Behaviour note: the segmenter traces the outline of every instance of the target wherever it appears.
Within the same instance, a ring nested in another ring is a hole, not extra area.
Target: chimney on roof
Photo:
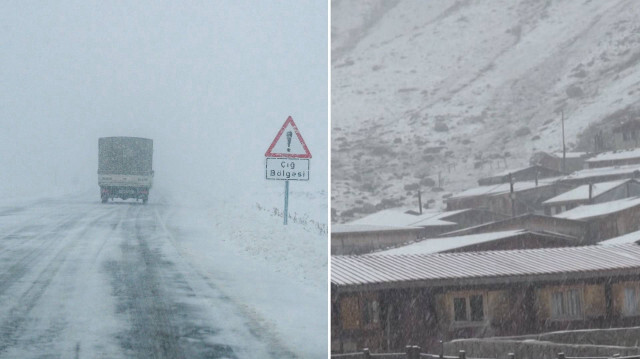
[[[539,172],[536,168],[535,177],[535,184],[537,188],[538,185]]]
[[[592,203],[593,191],[593,183],[589,183],[589,203]]]

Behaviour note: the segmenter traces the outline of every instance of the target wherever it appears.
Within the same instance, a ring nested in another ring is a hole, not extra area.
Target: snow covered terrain
[[[94,192],[66,197],[34,199],[20,203],[0,204],[0,303],[0,358],[60,357],[93,358],[154,357],[179,358],[325,358],[327,354],[327,252],[326,193],[299,191],[291,193],[292,218],[286,228],[273,210],[280,206],[281,193],[276,191],[248,196],[192,196],[156,190],[147,206],[131,201],[116,201],[102,205]]]
[[[477,178],[525,165],[535,151],[557,151],[562,149],[561,117],[564,113],[568,149],[592,150],[592,130],[603,123],[616,123],[640,115],[640,22],[640,6],[633,0],[598,1],[584,0],[560,1],[508,0],[490,1],[468,0],[454,1],[378,0],[358,1],[332,0],[332,74],[332,220],[342,222],[379,209],[400,206],[417,207],[417,189],[422,188],[423,201],[436,205],[443,195],[474,187]]]

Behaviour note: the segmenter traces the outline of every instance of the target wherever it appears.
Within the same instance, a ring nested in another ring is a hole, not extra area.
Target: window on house
[[[483,295],[479,294],[475,295],[471,295],[462,297],[453,297],[454,321],[461,322],[465,322],[470,321],[475,322],[484,320],[484,316]]]
[[[636,315],[640,314],[639,309],[638,296],[638,292],[637,288],[633,287],[627,287],[624,291],[624,308],[623,310],[625,315],[629,316]]]
[[[483,306],[483,299],[482,295],[474,295],[470,297],[470,307],[471,321],[481,321],[484,319]]]
[[[576,289],[572,289],[567,292],[567,307],[566,305],[567,312],[567,316],[572,317],[578,317],[582,315],[582,306],[580,292]]]
[[[552,292],[551,302],[552,316],[554,318],[560,319],[573,318],[578,318],[582,316],[582,298],[581,291],[577,289],[568,289],[570,290]]]
[[[552,317],[561,317],[564,312],[564,308],[563,305],[564,301],[563,299],[564,297],[563,292],[553,292],[552,295]]]
[[[454,298],[454,320],[457,321],[467,321],[467,315],[466,298],[462,297],[457,297],[459,298]]]
[[[366,325],[371,324],[375,324],[379,323],[380,313],[378,300],[365,300],[363,308],[363,323]]]

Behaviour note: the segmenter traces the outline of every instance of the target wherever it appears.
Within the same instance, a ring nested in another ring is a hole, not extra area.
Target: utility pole
[[[509,173],[510,191],[511,206],[512,218],[516,216],[515,200],[514,185],[512,173]]]
[[[561,110],[562,131],[562,136],[563,154],[562,171],[565,175],[566,173],[566,152],[565,139],[564,120],[564,110]]]

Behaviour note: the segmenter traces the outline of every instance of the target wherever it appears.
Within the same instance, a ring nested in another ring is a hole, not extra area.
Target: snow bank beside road
[[[282,218],[276,214],[282,207],[282,196],[277,193],[268,193],[240,198],[204,198],[170,197],[165,200],[172,204],[173,210],[168,212],[163,220],[182,254],[187,257],[197,270],[236,302],[250,319],[255,329],[266,334],[275,341],[300,357],[309,358],[327,358],[327,299],[328,237],[326,232],[327,212],[327,196],[322,193],[291,192],[290,213],[300,220],[290,221],[288,226],[282,225]]]

